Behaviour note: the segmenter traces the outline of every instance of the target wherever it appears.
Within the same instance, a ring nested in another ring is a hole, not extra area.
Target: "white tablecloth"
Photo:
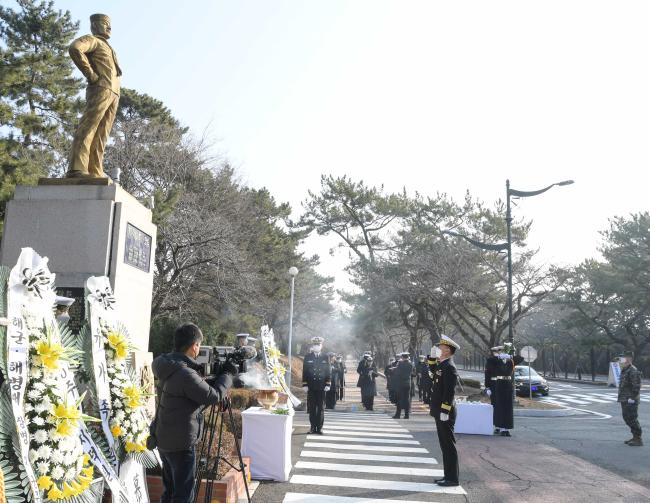
[[[285,415],[273,414],[260,407],[252,407],[242,412],[242,455],[251,457],[251,475],[253,479],[260,479],[280,481],[287,481],[291,468],[291,440],[293,419],[293,415]]]
[[[456,404],[457,414],[456,422],[454,430],[457,433],[493,435],[493,405],[474,402],[462,402]]]

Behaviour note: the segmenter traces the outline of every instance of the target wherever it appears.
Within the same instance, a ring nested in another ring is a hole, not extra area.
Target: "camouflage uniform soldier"
[[[632,364],[634,355],[629,350],[619,357],[619,364],[622,368],[621,372],[618,396],[618,400],[621,404],[623,420],[630,427],[633,438],[624,442],[630,446],[642,446],[642,430],[638,420],[638,409],[640,398],[640,394],[642,373]]]

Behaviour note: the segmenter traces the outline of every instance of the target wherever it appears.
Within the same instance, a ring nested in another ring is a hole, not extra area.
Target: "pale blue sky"
[[[250,186],[267,186],[279,201],[290,201],[296,210],[309,189],[317,189],[321,173],[346,174],[371,184],[384,184],[390,190],[405,188],[431,194],[440,189],[460,198],[467,189],[488,202],[504,196],[506,178],[510,178],[515,189],[532,190],[571,177],[577,183],[519,203],[514,215],[535,219],[530,244],[540,247],[543,260],[570,263],[595,254],[599,231],[610,216],[648,209],[648,166],[650,162],[650,66],[648,62],[650,1],[470,1],[358,0],[104,1],[55,1],[57,7],[70,10],[85,32],[89,31],[88,14],[102,11],[113,17],[113,43],[124,71],[123,84],[160,99],[198,135],[207,129]],[[323,240],[311,240],[305,249],[323,255],[323,273],[335,274],[344,260],[326,256]]]

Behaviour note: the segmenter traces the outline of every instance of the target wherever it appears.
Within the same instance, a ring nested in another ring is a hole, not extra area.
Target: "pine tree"
[[[16,184],[34,184],[39,177],[51,173],[60,173],[66,163],[73,124],[81,103],[78,96],[82,86],[81,80],[73,76],[74,68],[66,50],[78,30],[79,23],[72,20],[70,13],[55,10],[52,1],[17,0],[17,8],[0,7],[0,218],[4,217],[5,204],[12,196]]]

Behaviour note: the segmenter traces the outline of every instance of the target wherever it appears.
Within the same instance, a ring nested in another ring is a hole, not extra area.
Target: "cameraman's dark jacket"
[[[226,394],[232,383],[232,376],[225,373],[218,376],[211,386],[202,378],[198,371],[201,367],[195,361],[184,354],[175,352],[159,356],[153,362],[152,367],[154,375],[158,380],[159,403],[156,421],[155,433],[159,449],[166,451],[179,451],[191,449],[196,443],[200,435],[201,426],[203,421],[201,411],[204,406],[218,403]]]

